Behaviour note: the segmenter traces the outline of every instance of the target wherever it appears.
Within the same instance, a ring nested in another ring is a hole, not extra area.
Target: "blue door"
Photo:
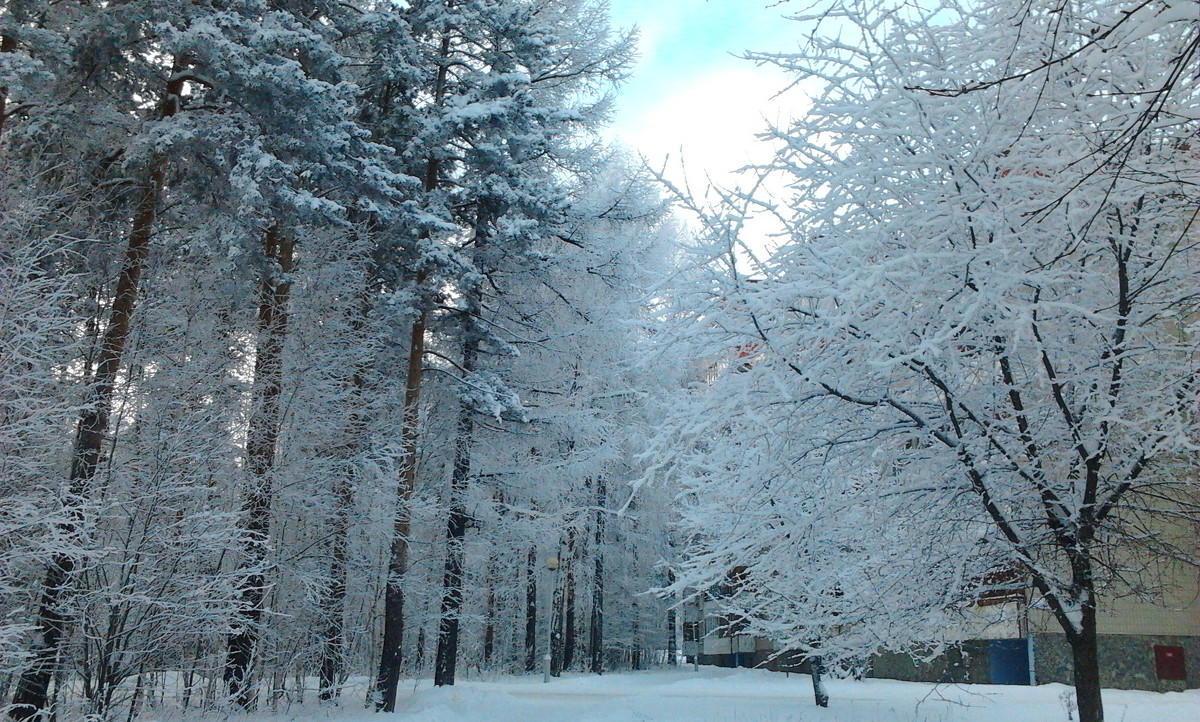
[[[992,684],[1029,685],[1029,659],[1026,639],[1003,639],[989,641],[989,657],[991,673],[991,680]]]

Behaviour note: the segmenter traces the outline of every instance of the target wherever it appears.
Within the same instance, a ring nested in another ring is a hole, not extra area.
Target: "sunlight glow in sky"
[[[771,122],[783,122],[801,112],[804,97],[796,91],[772,98],[790,82],[780,70],[735,57],[746,51],[793,51],[803,28],[781,16],[799,10],[787,2],[768,8],[769,0],[611,0],[614,28],[636,26],[640,29],[639,60],[632,78],[620,89],[612,136],[642,153],[656,168],[669,155],[673,180],[682,180],[677,163],[686,162],[688,180],[696,192],[702,191],[708,177],[720,184],[729,185],[737,168],[769,158],[769,148],[754,137]]]

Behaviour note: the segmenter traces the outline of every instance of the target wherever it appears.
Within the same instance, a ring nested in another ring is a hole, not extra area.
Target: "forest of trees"
[[[435,669],[441,685],[470,670],[539,670],[553,624],[555,670],[639,666],[668,645],[666,600],[634,595],[661,584],[666,520],[655,511],[623,514],[643,424],[638,361],[646,341],[647,279],[665,264],[674,227],[650,178],[596,135],[609,113],[612,86],[630,70],[633,37],[610,31],[604,6],[578,0],[263,3],[162,0],[104,3],[15,0],[0,10],[0,366],[0,696],[14,719],[42,718],[59,706],[106,719],[150,706],[251,708],[304,694],[304,679],[318,678],[321,699],[335,699],[349,674],[372,676],[371,703],[390,711],[399,678]]]
[[[834,0],[797,24],[797,52],[751,57],[786,69],[812,98],[808,114],[766,134],[777,155],[742,188],[691,199],[599,134],[636,56],[636,34],[611,29],[606,3],[590,0],[121,0],[6,0],[0,8],[0,704],[12,719],[131,719],[151,708],[245,711],[311,696],[336,704],[350,676],[369,680],[366,705],[393,712],[401,679],[504,673],[635,668],[676,660],[676,602],[725,584],[724,608],[746,630],[847,670],[881,649],[928,651],[993,580],[1020,575],[1042,598],[1071,645],[1081,721],[1102,720],[1095,638],[1098,596],[1141,592],[1140,560],[1178,554],[1153,529],[1195,519],[1197,252],[1197,20],[1194,0],[955,0],[932,5]],[[766,257],[757,228],[782,228]]]

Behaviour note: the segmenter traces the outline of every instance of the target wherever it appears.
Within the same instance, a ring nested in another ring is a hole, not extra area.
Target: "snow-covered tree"
[[[6,600],[0,615],[0,671],[8,675],[20,670],[25,652],[23,639],[29,628],[28,609],[37,603],[27,584],[35,569],[46,564],[53,554],[71,547],[71,541],[54,533],[64,521],[57,499],[58,485],[47,482],[57,470],[63,431],[77,413],[78,400],[67,368],[78,352],[78,340],[74,333],[79,322],[72,286],[78,253],[77,245],[88,239],[59,236],[54,220],[71,206],[72,194],[29,193],[37,180],[34,173],[27,174],[11,169],[0,183],[0,362],[6,371],[0,376],[0,494],[5,508],[0,518],[0,592]]]
[[[462,581],[461,544],[467,521],[461,501],[470,475],[475,413],[492,414],[498,404],[518,413],[519,403],[494,370],[479,368],[481,354],[505,353],[504,320],[494,296],[500,274],[534,273],[544,262],[533,248],[561,223],[572,178],[590,167],[587,136],[603,116],[605,87],[619,78],[629,58],[627,38],[611,37],[601,7],[581,2],[488,3],[473,5],[429,1],[412,5],[402,16],[418,41],[417,50],[404,57],[386,56],[384,64],[398,76],[380,86],[380,100],[409,96],[411,103],[377,108],[380,127],[416,130],[401,154],[425,183],[421,203],[427,215],[408,228],[419,240],[408,274],[392,282],[414,286],[418,316],[411,328],[405,421],[405,475],[400,484],[379,678],[382,708],[391,709],[403,635],[403,590],[399,587],[408,562],[406,505],[415,488],[420,396],[426,355],[437,356],[450,365],[444,371],[462,382],[451,475],[442,622],[438,637],[438,683],[453,683]],[[413,59],[424,60],[424,74],[412,72]],[[454,339],[446,348],[441,338]]]
[[[660,277],[674,229],[648,179],[617,157],[581,179],[563,226],[541,245],[552,261],[538,275],[514,274],[497,278],[508,341],[520,354],[505,361],[504,379],[522,398],[528,421],[523,424],[487,423],[480,431],[478,467],[483,476],[501,485],[509,504],[535,513],[523,521],[527,546],[540,548],[537,559],[550,556],[561,560],[555,609],[560,618],[550,651],[552,672],[577,664],[601,672],[607,641],[603,633],[606,596],[613,607],[625,596],[614,589],[645,590],[660,583],[655,566],[663,555],[654,542],[664,525],[643,518],[639,534],[631,534],[640,521],[618,515],[629,495],[628,483],[639,474],[635,456],[645,427],[642,389],[654,371],[643,366],[647,291]],[[624,630],[620,623],[633,621],[618,614],[610,630]],[[643,605],[647,609],[661,608],[656,599]],[[537,624],[529,646],[536,647]]]
[[[771,133],[780,146],[774,165],[792,192],[779,214],[789,233],[772,260],[739,273],[745,196],[708,215],[708,233],[727,273],[701,279],[708,301],[696,318],[710,359],[724,359],[690,416],[672,471],[696,497],[687,523],[698,552],[686,577],[703,584],[739,566],[746,595],[733,595],[732,606],[791,642],[830,645],[829,635],[861,635],[861,650],[912,640],[915,602],[936,616],[962,608],[995,580],[1022,574],[1061,626],[1072,649],[1079,715],[1089,722],[1102,719],[1096,651],[1097,599],[1137,590],[1137,565],[1127,560],[1161,541],[1146,530],[1155,514],[1173,524],[1193,513],[1194,477],[1184,471],[1195,450],[1195,280],[1195,74],[1199,27],[1193,2],[1026,3],[997,1],[920,7],[838,1],[809,23],[826,24],[799,53],[758,58],[826,84],[806,116]],[[728,505],[746,513],[730,528]],[[867,601],[880,619],[855,606]]]
[[[136,310],[144,302],[145,272],[161,241],[177,242],[184,233],[163,233],[160,216],[169,197],[172,218],[196,246],[223,244],[231,252],[262,258],[266,283],[285,289],[274,269],[285,243],[307,223],[344,223],[346,206],[378,208],[408,182],[379,163],[388,151],[367,141],[365,132],[354,123],[356,88],[337,76],[344,62],[329,43],[332,32],[310,8],[269,8],[254,2],[213,7],[187,2],[141,2],[112,7],[16,5],[4,12],[4,86],[16,101],[4,138],[7,162],[29,161],[46,147],[56,147],[57,184],[72,181],[77,193],[98,197],[93,234],[121,242],[106,245],[107,256],[120,259],[114,282],[96,283],[96,355],[87,361],[86,396],[63,500],[67,510],[60,532],[76,539],[75,548],[103,546],[106,532],[96,518],[121,526],[120,515],[90,504],[105,499],[108,482],[149,504],[151,490],[121,487],[121,472],[136,470],[136,453],[115,476],[98,474],[113,437],[124,429],[138,435],[157,404],[146,396],[164,390],[133,381],[162,360],[142,357],[136,370],[128,362],[131,341],[141,331]],[[81,571],[79,556],[63,552],[47,563],[34,655],[13,699],[21,715],[46,708],[48,687],[69,629],[68,596]],[[245,586],[248,644],[231,642],[241,656],[229,666],[234,684],[249,663],[255,615],[262,612],[253,590],[262,587],[251,572]],[[266,443],[279,419],[259,412],[247,443],[252,475],[261,482]],[[265,511],[251,502],[246,527],[248,569],[260,567]],[[271,328],[256,360],[266,369],[277,369],[281,335]],[[136,584],[88,569],[89,584]],[[286,313],[286,294],[274,293],[277,319]],[[147,525],[150,517],[128,518],[128,531]],[[188,255],[167,253],[158,270]],[[226,289],[244,292],[254,286],[233,284]],[[278,378],[265,378],[259,386],[278,386]],[[250,499],[270,499],[269,487]],[[112,262],[105,258],[98,267],[108,273]],[[126,421],[113,423],[119,405]],[[152,341],[139,348],[164,349]]]
[[[607,114],[609,91],[630,64],[631,37],[610,31],[604,3],[575,0],[223,3],[159,0],[106,4],[20,0],[0,6],[0,355],[0,456],[4,566],[0,570],[0,693],[11,717],[129,717],[172,696],[154,691],[170,679],[180,707],[243,708],[303,691],[306,677],[318,677],[321,699],[334,700],[347,676],[379,663],[376,689],[385,708],[398,676],[437,666],[440,679],[452,680],[455,664],[521,669],[546,624],[555,624],[556,666],[579,664],[587,636],[596,660],[606,645],[598,621],[608,609],[610,638],[630,650],[661,646],[662,602],[624,599],[659,582],[661,514],[620,514],[640,430],[637,360],[645,334],[636,322],[667,225],[651,185],[626,163],[609,163],[595,132]],[[541,561],[550,553],[564,560],[555,590]]]

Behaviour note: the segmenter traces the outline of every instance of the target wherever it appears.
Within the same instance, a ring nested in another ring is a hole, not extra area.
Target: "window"
[[[1024,573],[1023,568],[1017,565],[1008,565],[991,569],[979,581],[980,587],[976,604],[981,607],[1012,602],[1023,602],[1029,584]]]
[[[1169,645],[1154,645],[1154,651],[1156,672],[1159,680],[1187,681],[1184,650],[1181,646]]]

